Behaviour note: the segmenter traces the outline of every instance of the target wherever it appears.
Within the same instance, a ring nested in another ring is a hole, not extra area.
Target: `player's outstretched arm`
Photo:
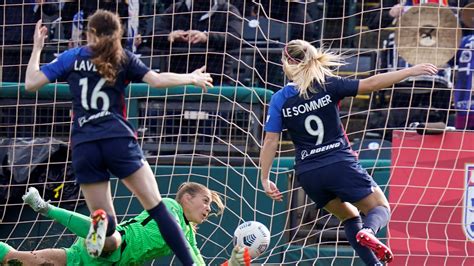
[[[25,80],[25,89],[28,91],[36,91],[40,88],[49,83],[49,81],[45,74],[41,72],[39,67],[40,59],[41,52],[44,46],[44,41],[47,37],[48,29],[44,26],[42,26],[42,20],[39,20],[36,24],[34,35],[34,42],[33,49],[27,68]]]
[[[169,72],[161,73],[159,74],[153,71],[149,71],[143,78],[143,81],[147,83],[151,86],[157,88],[164,88],[177,86],[190,85],[194,85],[201,88],[206,92],[206,87],[213,87],[212,82],[213,81],[209,73],[204,73],[206,67],[204,66],[198,69],[197,69],[191,73],[185,74],[181,74]]]
[[[13,248],[4,242],[0,242],[0,265],[66,265],[66,253],[64,249],[47,249],[35,251],[19,251]]]
[[[368,93],[379,90],[383,88],[391,87],[392,85],[401,81],[411,76],[428,75],[435,75],[438,71],[437,66],[427,63],[422,63],[424,64],[419,64],[412,67],[396,71],[389,72],[375,75],[365,79],[361,79],[359,83],[358,93]]]

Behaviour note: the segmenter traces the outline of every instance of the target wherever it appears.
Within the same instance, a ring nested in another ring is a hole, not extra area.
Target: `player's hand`
[[[168,37],[168,41],[171,42],[177,41],[181,42],[185,42],[188,41],[188,33],[185,31],[181,30],[177,30],[169,33]]]
[[[38,21],[36,24],[34,35],[34,48],[39,49],[41,50],[44,46],[44,41],[47,37],[48,31],[46,27],[42,25],[42,20],[38,20]]]
[[[262,185],[266,194],[271,198],[274,200],[278,201],[282,201],[283,200],[283,196],[279,190],[274,182],[268,179],[267,181],[262,181]]]
[[[391,17],[396,18],[400,17],[402,15],[404,7],[402,6],[404,5],[397,4],[395,5],[390,9],[389,14]]]
[[[134,38],[134,46],[137,47],[141,44],[143,40],[142,39],[142,38],[141,34],[137,34]]]
[[[206,43],[208,39],[208,37],[207,33],[200,31],[195,30],[191,30],[189,31],[188,32],[188,41],[193,44],[202,43]]]
[[[244,266],[242,265],[249,266],[250,264],[251,258],[248,251],[248,248],[243,248],[239,246],[235,246],[232,252],[231,258],[229,259],[228,264],[230,266]]]
[[[200,67],[202,68],[197,69],[190,74],[193,75],[193,85],[194,85],[203,89],[203,91],[207,91],[207,88],[205,87],[213,87],[213,83],[212,85],[213,80],[209,73],[204,73],[206,68],[206,66]]]
[[[421,63],[423,64],[418,64],[414,66],[409,68],[411,76],[428,75],[433,75],[437,74],[439,70],[438,69],[435,65],[428,63]]]

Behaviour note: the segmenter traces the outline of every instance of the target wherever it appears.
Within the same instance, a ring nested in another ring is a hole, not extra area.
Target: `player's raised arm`
[[[419,64],[412,67],[396,71],[379,74],[360,80],[359,84],[358,93],[368,93],[392,86],[392,85],[401,81],[411,76],[428,75],[435,75],[438,71],[437,66],[427,63],[422,63],[424,64]]]
[[[212,78],[209,73],[205,73],[205,66],[195,70],[191,73],[185,74],[181,74],[169,72],[161,73],[159,74],[153,71],[149,71],[143,78],[143,81],[147,83],[151,86],[157,88],[164,88],[177,86],[188,85],[194,85],[201,88],[206,92],[206,87],[213,87],[212,82]]]
[[[41,52],[44,46],[44,41],[47,37],[48,29],[44,26],[42,26],[42,20],[39,20],[36,25],[34,36],[34,43],[33,48],[29,62],[27,67],[25,81],[25,89],[28,91],[36,91],[43,86],[49,83],[49,81],[45,74],[41,72],[39,68],[40,58]]]

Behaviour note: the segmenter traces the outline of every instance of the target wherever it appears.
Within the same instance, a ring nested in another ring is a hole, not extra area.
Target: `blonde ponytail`
[[[309,97],[309,92],[316,93],[313,82],[322,85],[324,84],[326,76],[335,76],[332,71],[332,67],[337,67],[343,65],[342,58],[338,55],[321,48],[317,49],[305,40],[292,40],[284,48],[282,59],[283,63],[283,69],[288,78],[297,84],[297,88],[301,97],[308,99]]]

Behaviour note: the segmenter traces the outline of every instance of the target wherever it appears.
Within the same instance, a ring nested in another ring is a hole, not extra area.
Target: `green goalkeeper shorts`
[[[121,256],[120,252],[120,248],[119,248],[106,257],[102,257],[94,258],[90,256],[87,252],[84,240],[85,239],[79,238],[70,248],[65,248],[66,254],[67,264],[68,266],[87,265],[87,266],[92,265],[112,265],[118,262]]]

